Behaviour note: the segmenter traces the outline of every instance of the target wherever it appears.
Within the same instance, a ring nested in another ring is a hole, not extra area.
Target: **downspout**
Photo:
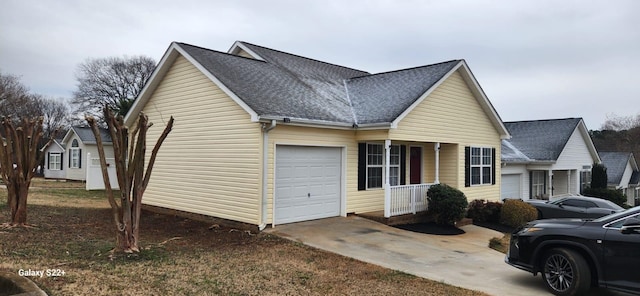
[[[268,128],[266,123],[262,123],[263,139],[263,161],[262,184],[262,199],[261,206],[262,220],[259,226],[259,230],[261,231],[265,229],[267,224],[267,220],[268,198],[267,199],[268,191],[268,150],[269,146],[268,137],[268,132],[276,127],[276,120],[272,120],[270,125]]]

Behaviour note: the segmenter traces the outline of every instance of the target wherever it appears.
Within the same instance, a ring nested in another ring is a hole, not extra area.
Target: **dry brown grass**
[[[108,257],[114,239],[107,201],[101,192],[86,192],[76,182],[76,188],[68,189],[62,182],[54,183],[38,180],[29,196],[28,220],[35,228],[16,228],[0,230],[0,269],[16,272],[20,269],[45,270],[64,269],[65,275],[58,277],[31,278],[50,295],[288,295],[486,295],[479,292],[471,291],[424,279],[312,248],[265,233],[254,235],[223,227],[217,228],[205,223],[182,218],[144,212],[141,228],[143,250],[139,255]],[[0,188],[0,208],[3,214],[0,219],[6,219],[6,191]]]
[[[503,237],[500,238],[496,237],[492,238],[489,243],[489,247],[505,254],[507,253],[509,247],[511,235],[509,233],[505,233]]]

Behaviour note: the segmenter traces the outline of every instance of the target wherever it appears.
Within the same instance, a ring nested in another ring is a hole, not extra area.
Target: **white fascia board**
[[[462,69],[461,73],[466,82],[471,84],[470,88],[472,92],[481,105],[483,109],[489,116],[491,120],[499,131],[501,139],[507,139],[512,138],[503,123],[500,117],[475,78],[464,60],[460,60],[456,66],[455,66],[421,96],[408,108],[395,119],[391,124],[391,128],[397,128],[399,122],[421,103],[436,89],[454,73],[459,70]]]
[[[424,93],[412,104],[395,119],[391,123],[391,128],[397,128],[398,124],[412,111],[419,105],[439,86],[447,79],[461,66],[461,62],[455,66],[437,82],[430,88]]]
[[[251,117],[251,122],[258,122],[259,118],[258,114],[241,99],[205,68],[179,46],[176,46],[176,50],[199,70],[226,94],[237,104],[247,112]]]
[[[168,48],[140,93],[134,102],[132,106],[124,118],[124,122],[125,126],[129,126],[135,122],[137,115],[142,109],[150,97],[156,87],[169,69],[173,63],[177,56],[177,52],[175,50],[178,46],[176,42],[172,42]]]
[[[72,135],[72,134],[76,134],[75,129],[74,131],[74,127],[71,127],[67,132],[63,138],[62,141],[62,143],[66,143]]]
[[[231,48],[229,49],[228,53],[232,54],[237,55],[240,50],[242,50],[246,52],[250,55],[257,60],[264,61],[265,61],[263,58],[256,53],[250,49],[240,41],[235,41]]]
[[[465,60],[461,60],[461,65],[460,67],[465,70],[461,73],[466,82],[472,84],[471,91],[476,97],[480,99],[481,106],[486,113],[488,113],[490,118],[500,133],[500,139],[510,139],[511,136],[505,126],[501,118],[488,98],[467,64]]]
[[[583,119],[581,118],[577,128],[578,128],[581,134],[585,140],[585,143],[595,163],[600,163],[602,162],[600,158],[596,148],[592,140],[585,123]]]
[[[310,119],[298,118],[292,118],[284,116],[260,116],[261,121],[266,122],[271,122],[271,120],[277,120],[279,123],[279,125],[284,125],[299,126],[308,127],[325,128],[347,130],[371,130],[390,129],[390,123],[384,123],[366,124],[354,126],[353,124],[349,123],[344,123]],[[283,121],[286,117],[288,122]]]
[[[256,123],[259,119],[257,113],[253,110],[243,101],[223,84],[213,75],[185,51],[175,42],[172,42],[158,65],[149,79],[148,83],[144,87],[140,94],[125,117],[125,126],[131,126],[137,117],[132,114],[138,114],[142,109],[159,83],[163,79],[164,75],[169,69],[179,54],[185,58],[203,74],[208,78],[251,116],[251,121]]]

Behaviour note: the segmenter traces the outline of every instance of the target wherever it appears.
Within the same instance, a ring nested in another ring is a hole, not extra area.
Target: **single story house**
[[[632,152],[599,152],[602,163],[607,169],[608,188],[623,190],[622,191],[627,197],[627,205],[635,205],[635,199],[640,198],[640,170]]]
[[[582,190],[590,185],[592,164],[600,163],[600,159],[583,120],[578,118],[556,119],[509,122],[504,123],[512,138],[502,140],[502,152],[501,156],[502,170],[501,198],[532,199],[547,199],[558,196],[580,194]]]
[[[104,188],[101,172],[95,173],[95,168],[99,168],[99,160],[96,139],[90,127],[72,126],[62,139],[57,139],[41,149],[44,154],[44,177],[50,179],[61,179],[92,182],[87,184],[87,189],[99,189]],[[113,152],[111,138],[109,132],[105,129],[100,129],[102,140],[105,146],[105,154],[109,162],[113,163]],[[117,181],[114,176],[111,181],[113,188],[118,188]],[[92,185],[97,183],[97,187]]]
[[[464,60],[453,60],[425,66],[374,74],[238,41],[226,53],[183,43],[172,42],[125,119],[125,124],[133,126],[139,112],[143,111],[156,126],[148,131],[149,140],[156,140],[169,116],[176,118],[173,129],[159,151],[151,179],[142,202],[149,208],[199,214],[243,223],[260,230],[266,226],[356,213],[381,212],[386,217],[422,211],[427,207],[425,197],[427,188],[435,183],[446,183],[463,191],[469,199],[499,199],[501,140],[509,137],[509,133]]]

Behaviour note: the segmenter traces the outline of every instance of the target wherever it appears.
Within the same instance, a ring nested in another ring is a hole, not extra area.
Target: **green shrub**
[[[536,208],[529,204],[521,200],[517,199],[506,199],[502,207],[500,218],[500,223],[516,228],[523,226],[528,222],[537,219],[538,215]]]
[[[607,187],[608,182],[607,169],[603,164],[596,164],[598,163],[592,165],[592,178],[590,187],[593,188],[597,188],[606,189]]]
[[[437,184],[430,187],[427,193],[429,212],[433,214],[436,218],[436,224],[454,225],[456,221],[460,220],[464,217],[465,211],[468,205],[467,199],[463,192],[445,184]]]
[[[500,220],[500,214],[502,206],[502,203],[498,202],[484,201],[486,200],[478,199],[470,202],[467,211],[467,217],[472,219],[478,222],[493,222],[498,223]]]
[[[624,206],[627,200],[626,196],[622,192],[621,190],[610,189],[606,188],[585,188],[583,191],[583,195],[587,196],[600,198],[608,200],[624,208]]]

